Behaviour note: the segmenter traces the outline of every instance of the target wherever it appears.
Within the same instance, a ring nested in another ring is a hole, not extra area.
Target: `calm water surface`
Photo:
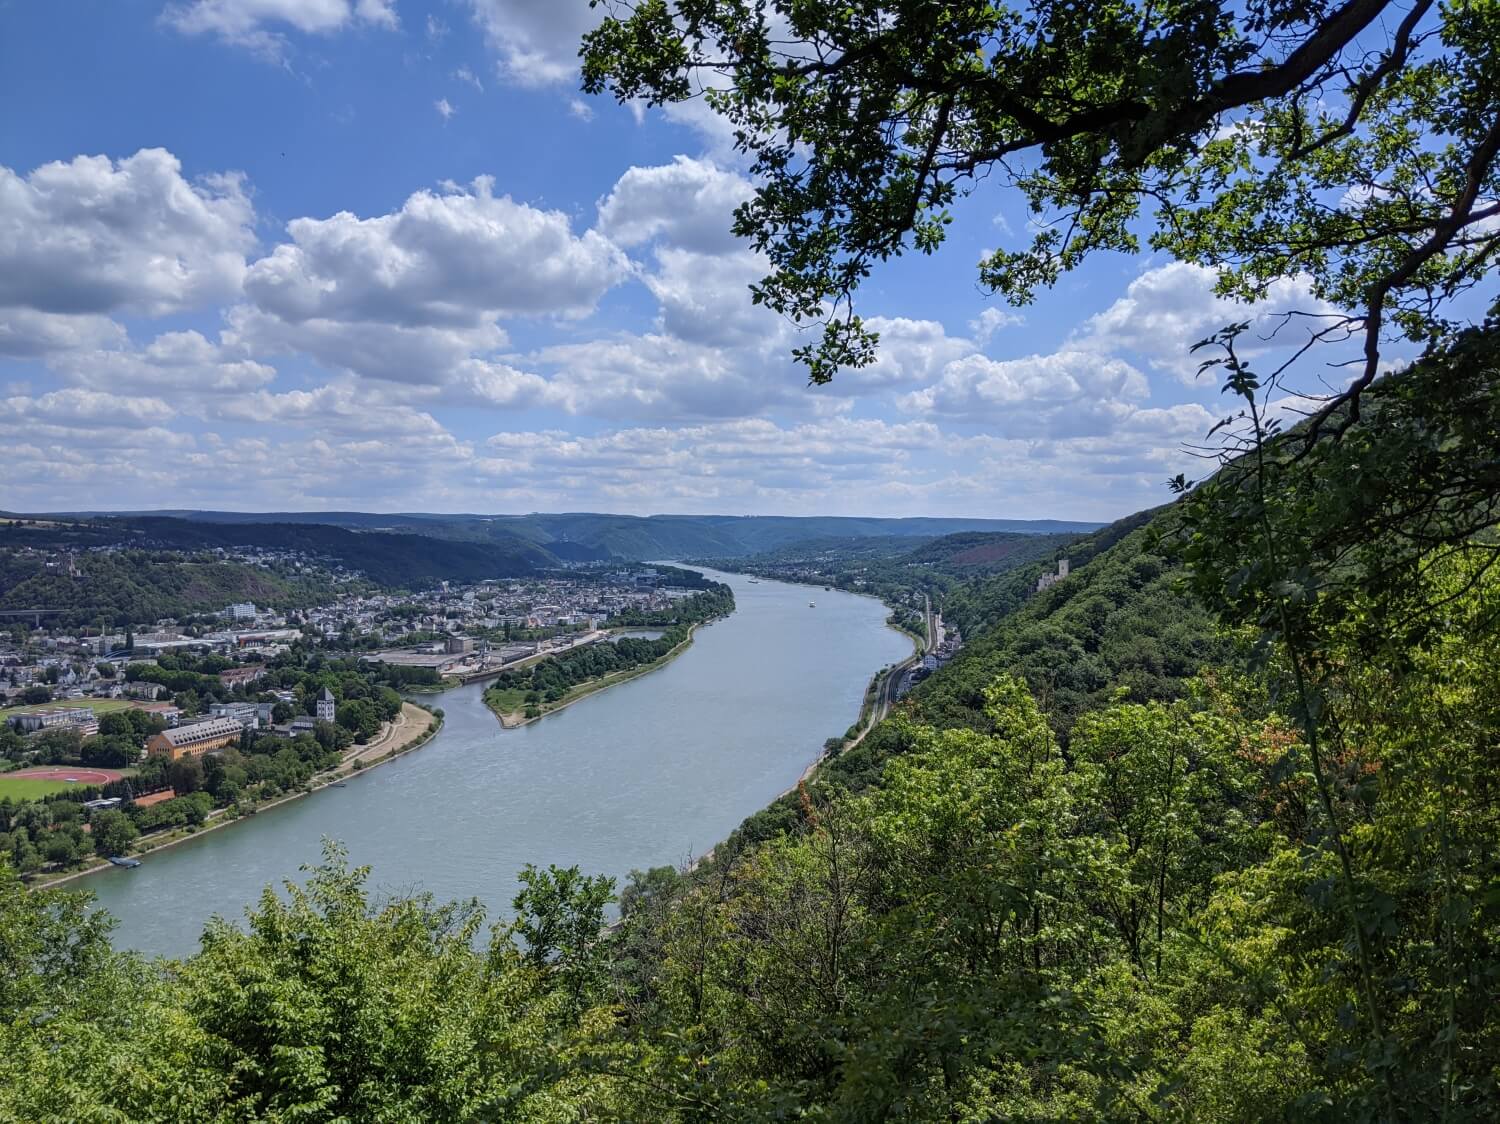
[[[842,733],[855,718],[870,674],[908,654],[911,642],[883,625],[887,610],[872,598],[709,572],[734,588],[738,608],[730,617],[698,630],[693,645],[665,668],[596,694],[520,730],[504,731],[482,703],[479,684],[425,698],[445,711],[445,728],[422,749],[359,777],[146,859],[139,869],[106,871],[83,882],[120,921],[115,946],[177,957],[194,951],[204,923],[213,913],[236,919],[267,883],[298,878],[300,866],[318,861],[324,836],[343,841],[355,863],[370,865],[376,892],[432,891],[440,900],[477,896],[496,914],[506,911],[523,863],[555,863],[620,877],[633,869],[682,862],[708,849],[792,784],[828,737]]]

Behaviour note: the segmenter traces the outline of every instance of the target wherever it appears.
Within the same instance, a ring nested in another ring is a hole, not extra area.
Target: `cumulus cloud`
[[[440,116],[446,121],[450,119],[458,112],[446,98],[440,98],[434,103],[434,107]]]
[[[1048,435],[1069,436],[1107,432],[1134,409],[1131,403],[1145,398],[1150,390],[1145,376],[1125,361],[1085,351],[1074,350],[997,361],[975,353],[948,364],[934,384],[904,397],[903,405],[915,412],[984,425],[1002,436]]]
[[[180,331],[161,334],[141,349],[81,350],[64,352],[51,358],[50,367],[66,380],[79,386],[111,392],[181,396],[230,395],[256,390],[275,380],[275,368],[212,342],[196,331]]]
[[[354,373],[391,382],[435,385],[445,381],[457,365],[478,352],[490,352],[506,344],[505,332],[490,323],[468,327],[446,327],[358,321],[318,317],[289,320],[246,305],[230,311],[224,338],[239,350],[254,354],[306,355],[327,369]]]
[[[1311,321],[1296,321],[1282,328],[1273,339],[1264,338],[1278,325],[1277,316],[1293,310],[1325,317],[1337,310],[1313,295],[1306,277],[1280,278],[1271,284],[1263,301],[1251,306],[1215,294],[1216,272],[1209,268],[1176,261],[1146,270],[1131,282],[1123,296],[1084,323],[1070,342],[1070,346],[1101,353],[1129,352],[1145,360],[1153,369],[1169,372],[1188,383],[1194,383],[1203,356],[1190,352],[1194,344],[1233,322],[1252,321],[1252,333],[1244,338],[1247,356],[1275,347],[1290,347],[1305,343]]]
[[[329,34],[360,24],[394,30],[399,26],[394,0],[190,0],[190,2],[169,4],[162,13],[163,22],[185,35],[211,35],[229,44],[249,50],[269,60],[277,61],[284,57],[287,46],[286,28],[305,34]]]
[[[262,390],[228,400],[217,406],[211,415],[216,419],[277,426],[294,425],[314,430],[321,434],[381,436],[394,440],[449,439],[447,431],[430,413],[413,409],[397,401],[375,394],[349,379],[306,390],[298,389],[281,392]]]
[[[498,57],[500,71],[506,79],[519,85],[536,87],[577,81],[579,64],[577,55],[581,36],[602,20],[603,12],[582,2],[563,3],[558,0],[468,0],[473,17],[484,33],[487,42]]]
[[[496,316],[546,314],[580,316],[588,313],[602,294],[626,276],[628,264],[621,251],[595,230],[574,236],[566,214],[540,210],[493,193],[493,178],[479,177],[466,189],[452,185],[441,193],[422,191],[411,196],[397,213],[362,219],[345,211],[326,219],[298,218],[287,225],[291,239],[250,267],[244,290],[260,309],[294,323],[320,318],[350,322],[387,322],[406,326],[429,325],[474,326]]]
[[[657,329],[684,341],[713,346],[751,349],[757,353],[790,349],[790,325],[777,314],[751,302],[749,287],[768,272],[764,259],[749,251],[712,255],[663,246],[655,252],[657,268],[640,276],[658,302]]]
[[[811,397],[784,362],[785,379],[771,375],[755,353],[735,353],[660,333],[645,333],[543,348],[531,358],[538,366],[550,372],[549,382],[558,404],[571,413],[614,418],[685,420],[759,415],[774,405]]]
[[[979,345],[983,346],[989,342],[996,332],[1005,327],[1024,324],[1024,316],[1011,310],[990,307],[983,310],[978,317],[969,323],[969,327]]]
[[[709,161],[677,156],[671,164],[627,169],[599,206],[597,229],[621,247],[650,248],[656,270],[642,270],[638,276],[658,300],[658,331],[691,343],[723,347],[748,347],[760,352],[773,342],[785,350],[788,327],[775,313],[751,303],[748,287],[769,272],[767,260],[731,234],[733,209],[751,194],[749,182]]]
[[[563,485],[627,508],[678,501],[704,502],[731,507],[753,503],[829,503],[829,492],[855,483],[877,488],[903,473],[910,455],[936,444],[941,436],[931,424],[839,419],[786,426],[767,419],[741,419],[677,428],[653,427],[629,428],[588,436],[563,433],[499,433],[489,439],[474,468],[541,498]]]
[[[183,177],[179,160],[163,149],[144,149],[120,161],[92,155],[43,165],[25,176],[0,166],[0,308],[25,308],[44,313],[71,315],[130,312],[160,317],[237,293],[245,273],[245,255],[254,247],[254,212],[239,175],[212,175],[191,183]]]
[[[930,383],[952,362],[973,353],[973,341],[948,335],[944,326],[936,321],[894,317],[869,317],[865,325],[880,336],[880,343],[876,362],[868,367],[844,372],[827,388],[837,393],[859,393],[875,389]]]
[[[633,247],[657,238],[679,248],[707,254],[722,253],[744,248],[746,243],[732,235],[733,211],[754,192],[748,180],[709,161],[677,155],[670,165],[628,168],[599,206],[598,229],[620,246]]]
[[[163,423],[175,415],[173,408],[161,399],[132,396],[127,397],[79,388],[65,388],[33,397],[14,397],[0,400],[0,417],[12,424],[55,426],[91,430],[99,428],[135,428]]]
[[[0,308],[0,356],[19,359],[44,357],[53,353],[87,349],[119,348],[127,342],[126,329],[108,317],[88,314],[72,315],[38,312],[32,308]]]

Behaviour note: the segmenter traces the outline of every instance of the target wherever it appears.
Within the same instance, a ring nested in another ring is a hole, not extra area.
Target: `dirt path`
[[[379,737],[363,746],[355,746],[344,757],[340,767],[347,767],[358,761],[369,762],[392,752],[398,752],[426,732],[431,717],[430,713],[407,701],[394,721],[386,725]]]

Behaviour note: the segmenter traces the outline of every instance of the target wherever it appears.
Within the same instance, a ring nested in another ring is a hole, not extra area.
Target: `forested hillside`
[[[361,532],[315,523],[218,523],[156,517],[104,517],[72,522],[11,523],[0,526],[0,549],[28,547],[36,549],[105,547],[190,552],[252,548],[272,552],[295,553],[328,566],[357,572],[379,585],[402,588],[422,587],[442,580],[471,581],[522,575],[557,565],[559,559],[542,548],[509,534],[484,542],[453,541],[409,533]]]
[[[866,538],[883,536],[922,539],[959,532],[1075,533],[1094,529],[1098,524],[1048,519],[789,517],[776,516],[682,515],[639,516],[585,513],[510,515],[379,514],[354,512],[288,513],[193,512],[127,513],[114,517],[135,520],[169,517],[194,523],[244,528],[281,524],[278,536],[291,537],[293,525],[319,524],[371,533],[386,532],[464,542],[490,542],[523,553],[528,544],[569,560],[594,560],[610,556],[637,561],[707,557],[744,557],[814,538]]]
[[[165,618],[220,612],[230,603],[246,601],[278,609],[304,608],[324,603],[349,586],[334,583],[327,571],[264,568],[217,558],[151,551],[128,551],[80,555],[73,560],[71,569],[48,564],[41,558],[0,550],[0,609],[46,608],[62,611],[46,620],[64,628],[95,625],[122,626]]]
[[[879,597],[908,620],[919,621],[926,597],[950,626],[972,635],[1012,610],[1031,592],[1041,571],[1053,569],[1058,557],[1089,558],[1103,539],[1064,533],[962,532],[915,541],[902,536],[824,537],[802,540],[745,557],[704,558],[699,564],[777,579],[828,586]]]

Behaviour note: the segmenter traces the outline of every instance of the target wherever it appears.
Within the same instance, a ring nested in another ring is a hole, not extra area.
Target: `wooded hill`
[[[0,526],[0,548],[28,546],[35,548],[113,546],[144,550],[191,552],[256,548],[268,551],[295,552],[329,565],[359,573],[382,586],[413,588],[443,580],[470,581],[521,575],[558,565],[558,557],[524,539],[508,536],[482,543],[445,540],[417,534],[376,531],[362,532],[317,523],[219,523],[159,517],[96,517],[65,522],[7,523]]]
[[[1098,528],[1097,523],[1067,521],[952,518],[879,518],[683,515],[632,516],[588,513],[505,515],[382,514],[350,512],[294,513],[245,513],[202,511],[120,513],[112,517],[137,521],[168,516],[195,524],[244,527],[272,524],[283,526],[280,535],[290,535],[290,526],[314,524],[365,532],[395,533],[474,543],[493,543],[515,552],[541,549],[556,558],[583,561],[615,557],[626,560],[647,561],[696,557],[743,557],[814,538],[863,538],[884,536],[920,539],[964,531],[1007,531],[1031,534],[1082,532]],[[93,520],[103,514],[62,517]]]

